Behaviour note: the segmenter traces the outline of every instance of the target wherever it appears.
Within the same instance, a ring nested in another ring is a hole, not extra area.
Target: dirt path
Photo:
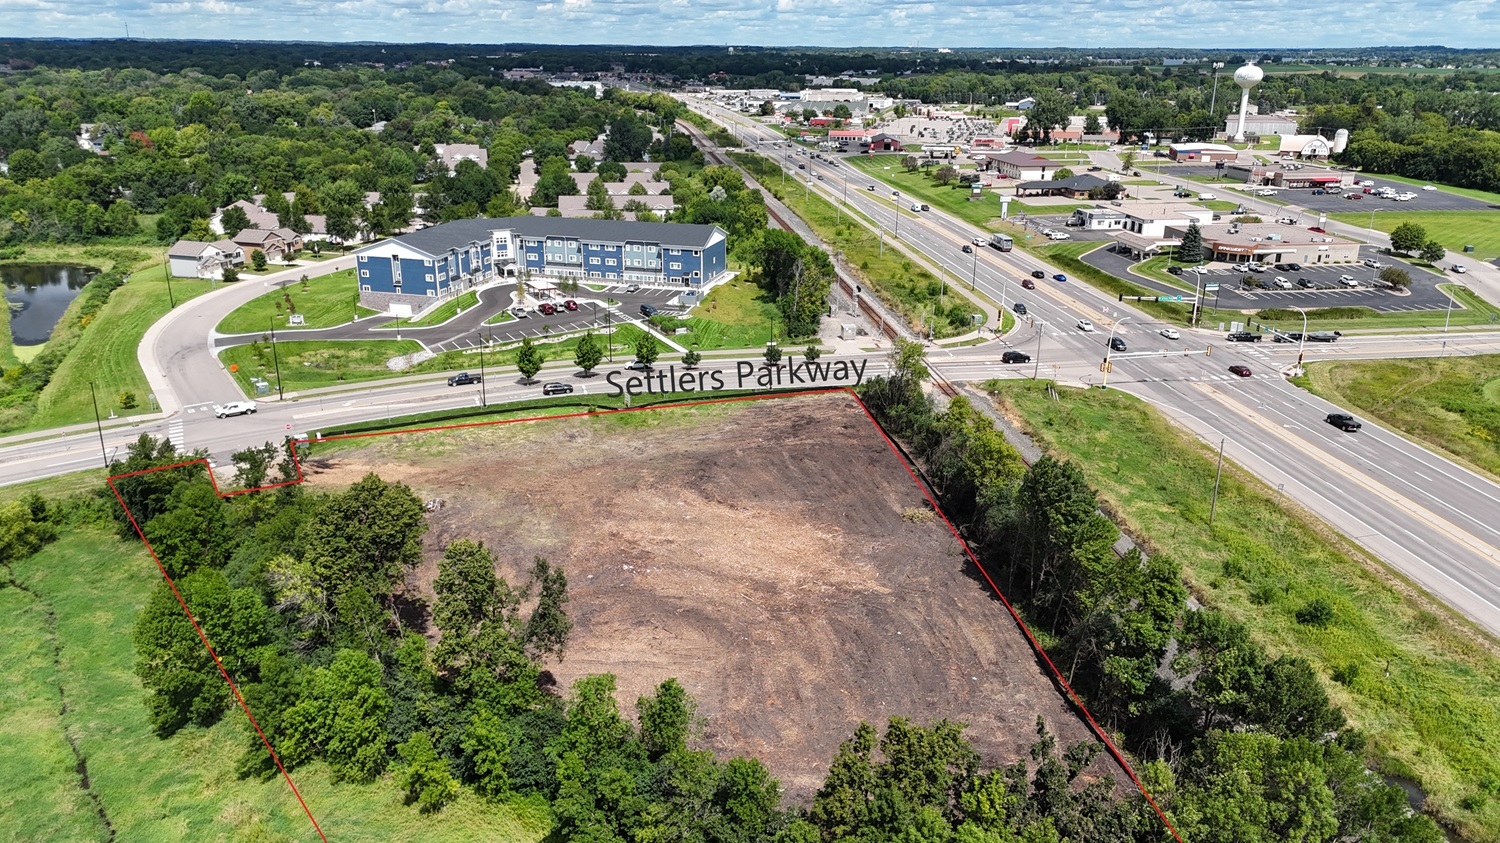
[[[708,726],[698,743],[723,755],[746,754],[761,758],[795,801],[807,801],[819,785],[836,749],[862,719],[877,723],[897,714],[922,722],[944,717],[969,723],[969,736],[988,764],[1012,763],[1033,739],[1035,717],[1043,715],[1064,744],[1092,738],[1046,679],[1012,620],[974,574],[958,546],[854,400],[838,395],[540,423],[377,440],[368,447],[334,456],[313,484],[347,485],[368,470],[409,483],[420,497],[445,499],[426,539],[426,559],[408,586],[429,596],[441,548],[456,537],[480,537],[500,555],[502,574],[516,582],[538,554],[567,572],[575,630],[563,663],[551,666],[562,687],[589,673],[614,672],[626,710],[660,681],[675,675],[698,701]]]

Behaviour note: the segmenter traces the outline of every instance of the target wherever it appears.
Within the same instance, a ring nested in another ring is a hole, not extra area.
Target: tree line
[[[1361,756],[1364,740],[1330,701],[1312,664],[1299,657],[1269,655],[1242,625],[1210,608],[1189,609],[1180,564],[1164,556],[1114,552],[1119,534],[1077,466],[1045,456],[1028,467],[992,422],[960,396],[939,411],[921,388],[926,375],[920,345],[897,341],[891,375],[866,382],[859,393],[879,421],[910,448],[988,573],[1046,641],[1064,680],[1082,696],[1097,719],[1140,759],[1141,777],[1185,839],[1227,841],[1442,840],[1435,822],[1408,809],[1403,792],[1366,769]],[[1328,622],[1318,606],[1307,606],[1298,616],[1303,623]]]

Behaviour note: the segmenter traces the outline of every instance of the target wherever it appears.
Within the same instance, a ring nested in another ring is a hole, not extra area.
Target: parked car
[[[1045,279],[1046,275],[1043,271],[1039,270],[1035,270],[1031,273],[1031,277],[1035,279]]]
[[[529,313],[525,307],[517,305],[511,308],[509,311],[514,318],[529,318]]]
[[[633,283],[628,285],[625,289],[625,293],[634,293],[638,292],[641,288],[639,284]]]
[[[1159,331],[1160,336],[1169,340],[1179,340],[1181,336],[1179,331],[1177,329],[1168,327]]]
[[[1110,350],[1123,352],[1128,351],[1127,345],[1124,339],[1119,337],[1114,337],[1109,340],[1108,346],[1109,345]]]
[[[1340,276],[1339,280],[1342,285],[1353,288],[1358,287],[1359,282],[1350,275],[1345,274]]]
[[[251,401],[236,401],[214,406],[213,411],[217,418],[223,418],[256,413],[257,409],[255,402]]]
[[[1326,230],[1324,228],[1317,226],[1311,226],[1307,229],[1316,233],[1326,233]]]
[[[464,385],[469,385],[476,384],[481,382],[481,376],[465,372],[447,378],[447,382],[450,387]]]
[[[1032,358],[1028,354],[1017,351],[1008,351],[1003,353],[1002,358],[1002,363],[1009,364],[1025,363],[1030,362]]]
[[[1019,315],[1027,315],[1028,311],[1026,304],[1018,301],[1013,304],[1012,308],[1015,313]]]
[[[1095,165],[1088,168],[1088,171],[1093,172],[1097,172],[1102,170],[1103,168],[1100,166]]]
[[[1034,280],[1030,278],[1023,278],[1020,282],[1023,288],[1028,289],[1035,289],[1036,287]]]
[[[1249,367],[1241,364],[1236,364],[1228,367],[1228,369],[1231,373],[1240,377],[1250,377],[1253,373]]]
[[[1291,271],[1289,265],[1284,263],[1278,263],[1274,265],[1274,269],[1279,272]]]
[[[1344,195],[1345,200],[1358,200],[1362,199],[1362,194],[1358,193],[1349,193]]]
[[[1303,277],[1299,277],[1296,282],[1297,286],[1305,289],[1314,288],[1318,285],[1309,278]]]
[[[1343,413],[1331,413],[1326,416],[1325,421],[1330,424],[1346,432],[1355,432],[1361,429],[1362,424],[1349,414]]]
[[[557,309],[555,305],[547,302],[543,302],[538,307],[539,312],[544,315],[552,315],[556,313]]]
[[[1060,273],[1053,275],[1053,280],[1060,282],[1067,282],[1067,275]]]
[[[1265,265],[1258,263],[1249,263],[1246,268],[1253,272],[1259,273],[1263,273],[1267,271],[1267,267]]]
[[[1383,263],[1376,259],[1366,259],[1361,262],[1364,266],[1375,269],[1381,269],[1385,267]]]
[[[567,394],[573,393],[574,389],[573,385],[563,382],[549,382],[543,385],[542,394],[545,396]]]
[[[1293,285],[1290,280],[1282,276],[1277,276],[1273,282],[1274,286],[1280,289],[1292,289]]]
[[[639,310],[643,317],[649,318],[655,315],[659,312],[658,308],[650,304],[641,304]]]
[[[1301,271],[1304,267],[1299,263],[1292,262],[1287,264],[1286,265],[1287,269],[1294,271]]]
[[[1078,329],[1084,332],[1093,332],[1095,329],[1093,324],[1090,320],[1084,319],[1080,319],[1076,324]]]
[[[563,306],[568,311],[576,311],[580,308],[575,300],[569,299],[564,301]]]

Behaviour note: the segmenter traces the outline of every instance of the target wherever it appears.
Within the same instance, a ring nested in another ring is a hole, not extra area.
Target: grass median
[[[474,307],[479,305],[478,293],[471,290],[449,299],[431,310],[420,318],[403,323],[412,327],[426,327],[439,325]]]
[[[1078,464],[1113,516],[1152,553],[1165,553],[1182,562],[1189,587],[1198,599],[1244,624],[1271,653],[1305,655],[1319,670],[1332,697],[1369,740],[1372,757],[1382,771],[1414,780],[1429,794],[1428,809],[1478,843],[1500,842],[1500,710],[1500,659],[1493,644],[1307,512],[1284,502],[1274,491],[1230,462],[1226,464],[1212,531],[1206,526],[1215,475],[1214,452],[1138,399],[1117,391],[1057,389],[1058,400],[1051,399],[1045,385],[1022,381],[992,381],[984,386],[1049,452]],[[1319,597],[1335,606],[1335,622],[1322,628],[1297,623],[1296,610]]]
[[[235,309],[220,322],[217,331],[227,334],[240,334],[266,331],[273,323],[278,330],[297,330],[289,324],[292,313],[303,316],[302,328],[325,328],[345,324],[362,315],[371,315],[376,312],[358,306],[358,291],[353,268],[311,278],[268,292]],[[248,279],[245,283],[257,283]]]
[[[283,391],[297,391],[421,374],[461,370],[479,371],[481,361],[477,349],[448,351],[402,369],[392,369],[387,364],[391,359],[420,352],[423,348],[415,340],[314,341],[277,340],[274,351],[268,341],[228,348],[219,355],[223,364],[237,368],[232,375],[245,393],[253,397],[252,378],[265,379],[275,391],[278,366]],[[519,344],[508,344],[485,350],[483,364],[497,377],[513,375]],[[534,338],[546,361],[571,360],[574,347],[583,334],[573,334],[556,339]],[[614,325],[614,352],[616,357],[633,357],[634,343],[643,332],[631,324]]]
[[[1371,418],[1500,480],[1500,355],[1361,361],[1332,361],[1309,364],[1301,384],[1330,401]]]

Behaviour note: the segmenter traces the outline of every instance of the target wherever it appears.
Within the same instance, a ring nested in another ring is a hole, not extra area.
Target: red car
[[[1240,377],[1248,377],[1252,376],[1252,371],[1248,366],[1236,364],[1229,367],[1231,373]]]
[[[1035,289],[1036,287],[1034,281],[1029,278],[1023,278],[1021,281],[1021,285],[1026,289]]]
[[[1317,233],[1326,233],[1325,229],[1321,227],[1315,226],[1310,226],[1308,230]]]
[[[579,306],[575,300],[569,299],[564,301],[563,306],[568,311],[577,311]]]
[[[541,303],[538,308],[541,313],[545,315],[554,315],[557,311],[556,306],[550,303]]]

